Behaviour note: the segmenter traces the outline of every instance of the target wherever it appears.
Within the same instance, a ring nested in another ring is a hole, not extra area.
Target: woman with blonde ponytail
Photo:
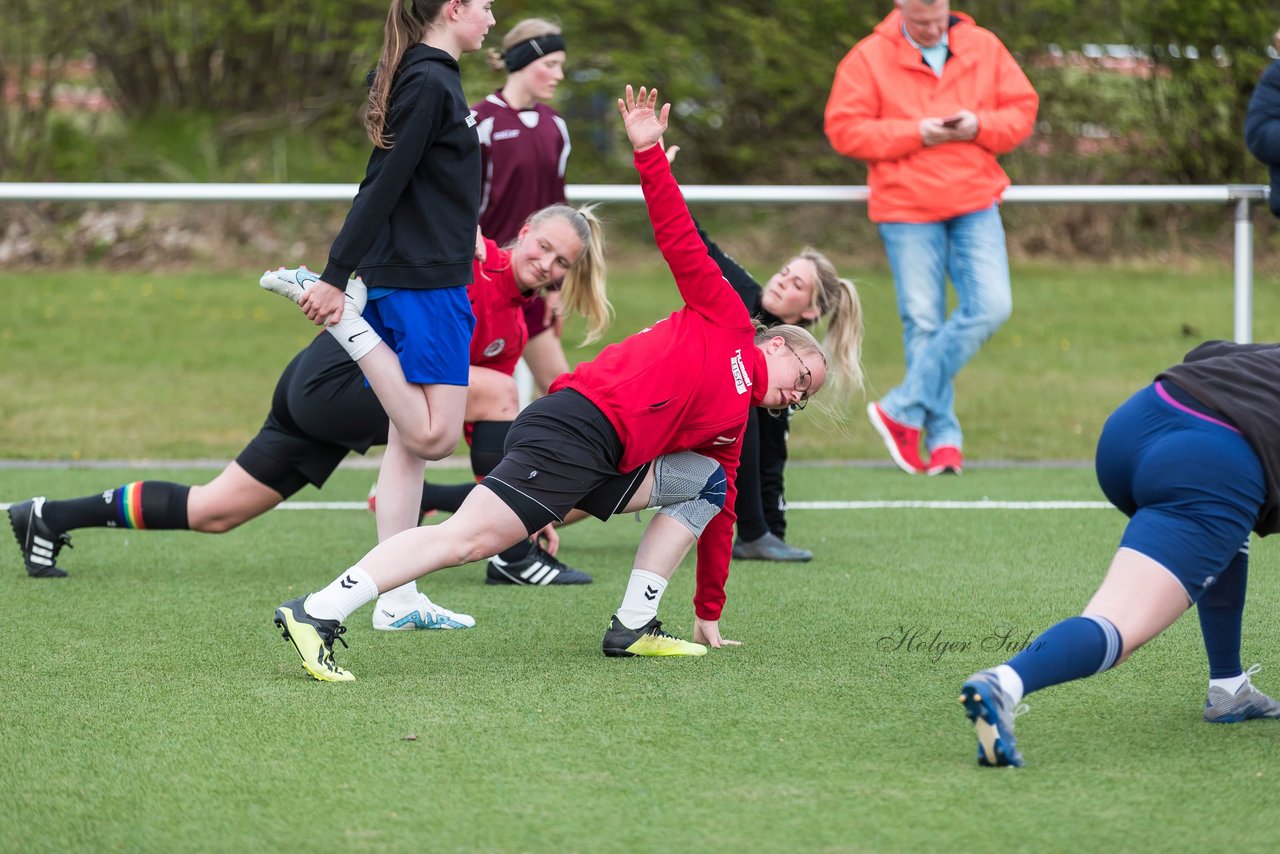
[[[711,256],[759,324],[770,329],[789,323],[806,329],[825,326],[823,344],[831,358],[829,380],[841,398],[862,389],[861,349],[863,337],[863,316],[858,292],[853,282],[839,277],[833,263],[821,252],[809,246],[791,258],[762,285],[699,228],[698,232]],[[786,544],[784,480],[790,412],[755,411],[744,436],[736,502],[737,534],[733,550],[733,559],[802,562],[813,559],[811,551]],[[668,161],[674,161],[678,145],[667,148]]]
[[[477,322],[471,345],[470,389],[466,415],[466,436],[470,449],[473,474],[481,481],[502,458],[509,428],[519,411],[519,396],[513,374],[529,339],[523,307],[547,286],[563,280],[563,303],[566,310],[586,318],[588,342],[598,337],[610,324],[613,312],[606,295],[603,232],[592,206],[577,209],[563,204],[546,207],[530,216],[507,247],[486,238],[484,258],[474,263],[474,282],[468,291]],[[485,575],[487,584],[530,585],[571,585],[591,583],[592,577],[557,560],[558,535],[548,530],[546,547],[537,541],[522,541],[491,558]],[[422,511],[457,511],[475,484],[447,485],[428,483],[423,488]]]
[[[494,23],[490,0],[391,0],[385,26],[382,51],[372,79],[365,125],[374,147],[348,216],[332,245],[323,273],[305,289],[283,283],[281,291],[295,298],[309,319],[327,328],[362,372],[392,422],[377,484],[377,529],[381,541],[417,524],[425,462],[451,454],[461,435],[467,399],[468,354],[474,322],[467,296],[476,251],[481,167],[475,120],[462,89],[458,59],[462,53],[479,50]],[[376,613],[411,614],[426,598],[411,583],[383,593]]]

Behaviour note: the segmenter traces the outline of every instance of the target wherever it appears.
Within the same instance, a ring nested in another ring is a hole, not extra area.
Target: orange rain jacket
[[[874,222],[936,222],[984,209],[998,201],[1010,181],[995,157],[1014,149],[1031,134],[1038,106],[1038,95],[1010,53],[993,33],[976,25],[970,16],[952,12],[948,36],[950,54],[941,77],[937,77],[902,32],[900,13],[895,9],[866,37],[857,43],[839,64],[825,112],[825,132],[836,152],[868,163],[869,217]],[[924,147],[918,126],[923,117],[945,117],[963,108],[978,116],[980,130],[974,140]]]

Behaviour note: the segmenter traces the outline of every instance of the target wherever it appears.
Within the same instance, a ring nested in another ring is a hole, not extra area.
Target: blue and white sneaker
[[[319,280],[319,275],[303,267],[292,269],[283,267],[265,272],[260,279],[260,286],[264,289],[280,295],[295,303],[299,303],[306,289]],[[353,278],[348,281],[345,293],[351,306],[361,315],[367,302],[367,289],[361,278]]]
[[[1212,723],[1234,723],[1255,719],[1280,719],[1280,703],[1258,690],[1252,685],[1250,677],[1261,669],[1261,664],[1255,664],[1244,673],[1245,681],[1234,694],[1221,687],[1214,686],[1210,687],[1204,710],[1204,721]]]
[[[410,607],[384,605],[381,600],[375,606],[372,619],[373,629],[381,631],[443,630],[450,629],[467,629],[475,626],[475,619],[469,615],[454,612],[435,604],[424,594],[420,593],[416,602]]]
[[[1000,767],[1005,766],[1020,767],[1025,764],[1022,756],[1017,749],[1014,734],[1014,719],[1029,708],[1023,703],[1015,707],[992,671],[982,671],[972,676],[964,683],[959,700],[964,707],[966,716],[974,725],[978,740],[978,765]]]

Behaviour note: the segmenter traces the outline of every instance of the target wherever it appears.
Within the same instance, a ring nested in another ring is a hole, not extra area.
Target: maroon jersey
[[[492,240],[486,239],[486,260],[473,262],[473,282],[468,287],[468,294],[476,322],[470,349],[470,365],[493,369],[509,376],[513,374],[528,338],[523,309],[527,296],[516,283],[510,261],[510,253],[501,249]]]
[[[515,110],[506,103],[498,90],[474,106],[481,148],[482,182],[479,223],[482,234],[502,245],[514,239],[528,215],[549,205],[565,201],[565,170],[571,146],[566,124],[561,116],[546,105],[538,104],[528,110]]]

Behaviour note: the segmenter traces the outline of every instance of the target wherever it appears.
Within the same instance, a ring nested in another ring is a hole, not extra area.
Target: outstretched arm
[[[724,277],[738,294],[748,310],[754,314],[758,310],[762,293],[762,287],[751,274],[714,242],[695,217],[694,224],[698,234],[711,258],[720,269]],[[665,154],[669,164],[673,166],[677,153],[681,150],[679,145],[666,146]]]
[[[686,305],[714,323],[724,326],[749,325],[750,318],[739,297],[728,285],[697,233],[696,227],[661,147],[670,108],[669,103],[658,109],[658,92],[641,87],[636,94],[628,84],[625,99],[619,99],[618,106],[629,138],[635,150],[635,164],[640,176],[646,204],[657,244],[674,277]]]

